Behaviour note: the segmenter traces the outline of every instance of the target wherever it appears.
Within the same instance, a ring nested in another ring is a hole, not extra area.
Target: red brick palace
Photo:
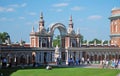
[[[97,43],[91,44],[87,43],[85,44],[81,44],[81,34],[79,33],[79,29],[77,33],[74,31],[74,25],[72,19],[72,15],[69,20],[69,25],[67,29],[64,24],[60,23],[56,23],[52,24],[48,31],[46,30],[44,26],[45,26],[43,15],[41,12],[41,14],[39,24],[38,31],[35,31],[33,26],[32,31],[30,34],[30,44],[21,44],[23,43],[17,44],[9,44],[11,43],[3,44],[1,42],[0,47],[0,55],[1,59],[4,58],[6,58],[8,63],[14,64],[15,61],[18,64],[22,64],[20,63],[27,64],[36,63],[41,64],[55,62],[57,58],[61,58],[62,62],[64,62],[67,64],[68,64],[68,60],[69,58],[73,58],[75,60],[76,58],[80,58],[84,57],[86,61],[89,57],[91,62],[92,61],[94,63],[98,63],[102,60],[104,59],[108,59],[110,60],[114,58],[115,59],[119,59],[120,57],[120,8],[114,8],[113,10],[112,8],[112,13],[110,17],[109,16],[110,22],[110,39],[111,37],[110,43],[106,44],[103,44],[103,42],[100,44],[95,44]],[[60,47],[53,47],[53,41],[52,43],[53,38],[54,30],[57,29],[60,31],[61,41]]]

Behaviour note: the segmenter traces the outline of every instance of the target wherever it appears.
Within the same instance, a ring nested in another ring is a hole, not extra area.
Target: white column
[[[69,51],[67,49],[66,51],[66,65],[68,65],[69,55]]]
[[[50,49],[50,44],[51,38],[49,36],[49,47]]]

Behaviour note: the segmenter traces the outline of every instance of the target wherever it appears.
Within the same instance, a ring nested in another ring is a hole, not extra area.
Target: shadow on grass
[[[0,71],[0,76],[9,76],[13,73],[19,70],[32,69],[42,69],[46,68],[42,66],[40,67],[23,67],[25,68],[17,67],[5,68],[1,68]]]
[[[17,67],[5,68],[1,68],[0,71],[0,76],[9,76],[13,73],[19,70],[34,69],[45,69],[47,67],[45,66],[42,66],[38,67],[27,67],[21,68],[23,67]],[[69,67],[64,67],[56,66],[52,66],[53,70],[55,67],[55,69],[64,68],[71,68]]]
[[[46,69],[46,66],[32,67],[28,66],[23,68],[21,67],[17,67],[5,68],[1,68],[0,71],[0,76],[8,76],[13,75],[11,74],[19,70],[33,69]],[[53,69],[68,68],[72,68],[81,67],[86,67],[84,66],[52,66]]]

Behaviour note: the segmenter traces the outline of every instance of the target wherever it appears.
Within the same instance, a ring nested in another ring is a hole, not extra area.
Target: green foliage
[[[0,38],[3,44],[5,41],[5,40],[9,38],[10,37],[8,33],[6,32],[2,32],[4,33],[0,33]]]
[[[108,40],[106,40],[105,39],[104,44],[108,44]]]
[[[100,40],[96,38],[88,42],[91,44],[95,44],[94,43],[96,40],[96,44],[101,44],[102,40]],[[108,40],[105,40],[103,44],[108,44]],[[87,40],[83,40],[83,43],[87,43]]]
[[[54,38],[56,39],[53,39],[53,47],[56,47],[57,44],[59,48],[60,46],[60,35],[58,35]]]
[[[89,43],[94,44],[95,40],[96,42],[96,44],[101,44],[102,41],[96,38],[91,41],[89,41]]]

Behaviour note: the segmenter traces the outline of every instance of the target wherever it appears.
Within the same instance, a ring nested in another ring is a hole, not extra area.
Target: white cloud
[[[17,8],[20,7],[24,7],[28,4],[24,3],[21,3],[23,4],[12,4],[7,6]]]
[[[26,18],[22,16],[18,18],[22,20]]]
[[[91,20],[97,20],[102,18],[102,16],[98,15],[91,15],[93,16],[89,16],[88,19]]]
[[[0,12],[14,12],[15,10],[15,8],[24,7],[28,4],[25,3],[21,3],[23,4],[14,4],[6,6],[7,7],[0,6]]]
[[[14,8],[6,8],[7,13],[8,12],[12,12],[15,11]]]
[[[37,14],[34,12],[30,12],[29,15],[34,16]]]
[[[53,4],[53,7],[64,7],[70,5],[67,3],[60,3],[56,4]]]
[[[2,17],[1,19],[0,17],[0,21],[14,21],[14,19],[10,18]]]
[[[2,7],[0,5],[0,12],[12,12],[16,10],[14,8],[10,8]]]
[[[85,9],[83,7],[75,6],[76,7],[72,7],[71,10],[75,11],[79,11]]]
[[[22,6],[20,7],[24,7],[28,4],[24,3],[20,5]]]

